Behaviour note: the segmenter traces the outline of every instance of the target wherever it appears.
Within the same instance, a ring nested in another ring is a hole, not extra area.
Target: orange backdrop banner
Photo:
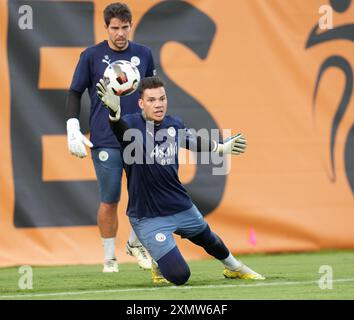
[[[354,9],[351,1],[297,0],[194,0],[186,1],[128,0],[134,22],[132,39],[148,46],[152,49],[158,73],[166,82],[170,112],[181,116],[190,127],[229,129],[234,133],[243,132],[247,138],[248,148],[245,155],[231,158],[228,164],[230,171],[227,176],[212,175],[213,167],[195,164],[181,165],[180,172],[183,183],[215,232],[219,234],[234,253],[304,251],[328,248],[354,248],[354,114],[353,89]],[[0,0],[0,77],[1,89],[0,112],[0,266],[62,264],[82,264],[101,263],[103,256],[96,220],[96,211],[100,202],[91,158],[78,159],[69,154],[66,143],[65,118],[65,98],[80,52],[106,38],[102,13],[109,1],[10,1]],[[126,182],[123,178],[117,253],[119,262],[134,261],[123,251],[131,229],[125,213],[127,202]],[[187,260],[207,257],[203,250],[181,239],[176,240]],[[85,133],[89,134],[88,121],[89,105],[86,95],[80,120]]]

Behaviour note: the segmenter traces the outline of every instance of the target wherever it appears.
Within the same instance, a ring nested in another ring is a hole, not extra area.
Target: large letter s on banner
[[[147,45],[152,49],[157,70],[158,75],[163,79],[167,87],[169,99],[169,107],[173,114],[177,115],[184,119],[189,126],[197,130],[201,128],[213,129],[219,128],[215,121],[205,108],[195,99],[182,90],[179,86],[168,77],[161,66],[161,59],[160,55],[162,46],[170,41],[175,41],[181,43],[186,46],[198,55],[201,59],[205,59],[209,51],[215,34],[216,28],[215,23],[205,14],[190,4],[182,1],[165,1],[159,3],[153,7],[144,15],[136,29],[134,40]],[[212,175],[213,164],[198,164],[196,174],[193,180],[185,186],[188,191],[192,196],[193,200],[205,215],[216,208],[220,202],[223,194],[226,178],[224,175]]]

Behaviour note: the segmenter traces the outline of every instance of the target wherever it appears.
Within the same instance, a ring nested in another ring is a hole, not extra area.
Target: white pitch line
[[[87,291],[65,292],[52,293],[32,294],[5,295],[1,296],[0,294],[0,299],[7,298],[23,298],[40,297],[44,297],[74,295],[92,294],[101,293],[107,294],[108,293],[131,292],[153,291],[160,290],[190,290],[194,289],[215,288],[221,288],[244,287],[256,287],[279,286],[299,285],[306,284],[318,284],[318,280],[316,281],[303,281],[281,282],[273,282],[269,283],[265,282],[261,282],[249,284],[238,284],[214,285],[184,286],[173,286],[146,288],[131,288],[123,289],[101,290]],[[354,282],[354,279],[336,279],[332,282]]]

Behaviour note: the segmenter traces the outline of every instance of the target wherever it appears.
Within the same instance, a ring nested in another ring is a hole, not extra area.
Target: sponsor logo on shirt
[[[150,158],[155,158],[156,161],[161,165],[165,165],[174,164],[175,162],[175,157],[178,152],[178,147],[176,142],[172,143],[164,144],[160,145],[156,144],[154,148],[150,154]]]
[[[154,137],[154,134],[148,129],[150,128],[146,128],[146,132],[152,136],[150,137]]]
[[[102,59],[103,64],[104,63],[107,63],[109,65],[111,61],[111,60],[107,54],[106,56],[105,54],[104,59]]]

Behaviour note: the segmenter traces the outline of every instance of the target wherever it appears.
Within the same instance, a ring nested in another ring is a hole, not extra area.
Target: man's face
[[[158,87],[160,88],[145,89],[142,96],[139,100],[139,106],[145,113],[147,120],[152,120],[156,122],[161,122],[165,116],[167,109],[167,98],[166,93],[164,87]]]
[[[132,25],[128,22],[122,22],[120,19],[116,18],[112,18],[110,21],[109,26],[105,25],[108,35],[110,47],[116,50],[120,51],[126,49],[128,46],[128,41],[131,30]]]

